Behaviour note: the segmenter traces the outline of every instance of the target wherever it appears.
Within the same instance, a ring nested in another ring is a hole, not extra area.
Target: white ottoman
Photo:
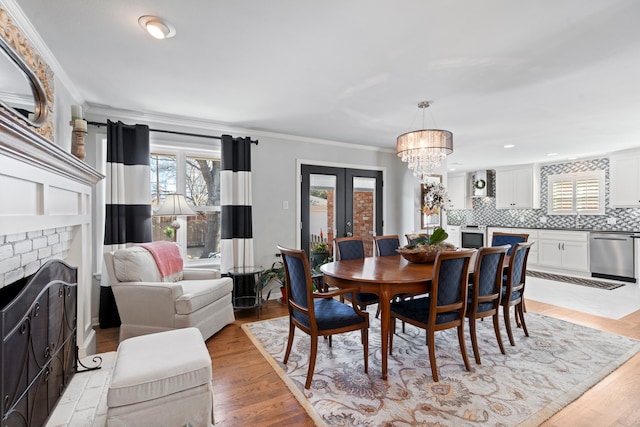
[[[126,339],[119,345],[112,377],[107,396],[107,426],[177,426],[209,427],[214,424],[213,411],[212,375],[211,360],[201,333],[197,328],[184,328]]]

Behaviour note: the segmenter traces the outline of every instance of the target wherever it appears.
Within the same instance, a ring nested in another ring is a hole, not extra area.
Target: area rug
[[[503,338],[507,354],[500,353],[493,331],[492,321],[478,322],[479,343],[482,365],[475,364],[469,338],[467,344],[472,370],[467,372],[462,361],[455,330],[436,332],[436,351],[440,382],[433,383],[429,364],[424,332],[408,324],[403,334],[399,324],[394,339],[394,353],[389,357],[387,381],[381,380],[380,323],[370,311],[371,324],[369,338],[369,374],[363,372],[362,348],[359,331],[335,336],[331,349],[326,340],[320,339],[317,360],[311,388],[305,391],[304,384],[308,367],[309,337],[297,330],[290,359],[286,366],[282,364],[288,333],[288,318],[284,317],[242,325],[243,329],[307,411],[317,425],[344,426],[536,426],[580,396],[640,350],[640,341],[588,328],[534,313],[526,313],[526,319],[530,337],[526,338],[520,329],[515,330],[516,346],[510,347],[505,332]]]
[[[624,283],[613,283],[579,277],[568,276],[538,271],[528,270],[526,275],[533,277],[549,280],[557,281],[591,287],[602,289],[611,290],[624,286]]]

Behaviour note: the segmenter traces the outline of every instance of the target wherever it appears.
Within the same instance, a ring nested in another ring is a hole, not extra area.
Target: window
[[[184,194],[188,203],[197,212],[196,216],[181,217],[177,219],[181,226],[174,237],[173,229],[169,226],[175,218],[153,216],[153,240],[176,240],[182,248],[186,248],[185,256],[187,260],[219,258],[221,221],[220,206],[220,159],[211,154],[203,155],[191,155],[185,152],[179,151],[174,154],[158,153],[151,153],[151,192],[153,207],[160,206],[163,202],[167,194],[177,193]]]
[[[552,215],[574,215],[578,214],[593,215],[604,215],[604,171],[600,170],[599,171],[552,175],[548,176],[549,201],[548,206],[548,213]]]

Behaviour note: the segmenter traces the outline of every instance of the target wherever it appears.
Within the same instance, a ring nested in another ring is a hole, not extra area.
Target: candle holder
[[[73,128],[72,135],[71,154],[72,154],[81,160],[85,160],[85,135],[87,134],[86,127],[86,121],[82,120],[73,120],[69,123]],[[77,123],[81,121],[84,123]]]

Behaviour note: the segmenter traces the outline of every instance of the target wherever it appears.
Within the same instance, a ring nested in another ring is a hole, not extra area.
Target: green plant
[[[421,236],[414,239],[413,244],[409,244],[404,247],[407,249],[411,249],[421,245],[437,245],[443,242],[448,238],[448,234],[443,228],[439,227],[439,228],[435,229],[433,233],[429,236]]]
[[[174,238],[175,232],[174,228],[168,226],[163,229],[163,233],[168,237],[172,239]]]
[[[275,261],[270,268],[264,271],[261,276],[261,284],[263,289],[269,284],[273,281],[278,282],[281,288],[285,286],[285,271],[283,263],[280,261]]]
[[[319,241],[321,242],[317,242],[312,248],[312,252],[328,252],[329,248],[327,243],[323,241]]]

